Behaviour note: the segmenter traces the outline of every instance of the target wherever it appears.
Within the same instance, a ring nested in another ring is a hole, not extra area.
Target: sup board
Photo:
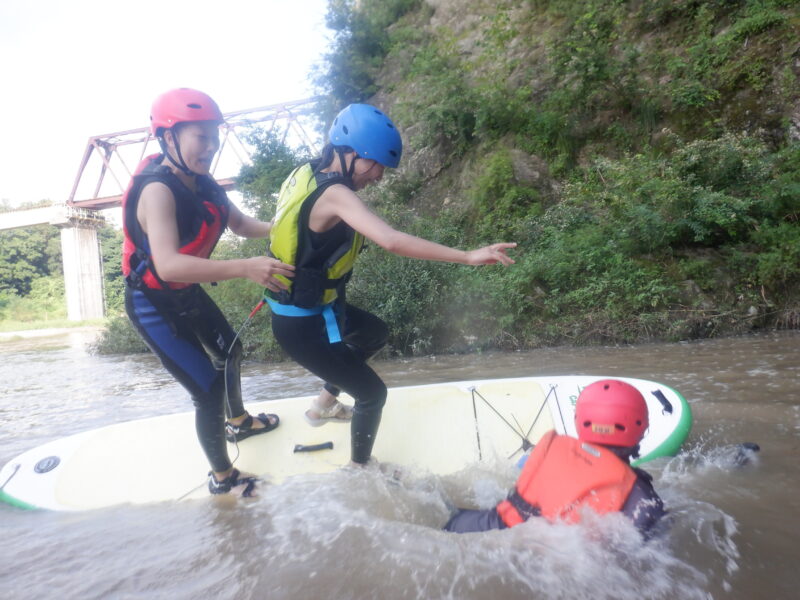
[[[575,437],[574,404],[582,388],[603,376],[552,376],[454,382],[390,388],[373,454],[378,460],[438,475],[452,474],[480,462],[515,461],[549,429]],[[87,510],[127,503],[148,503],[206,497],[208,464],[196,438],[193,411],[120,423],[58,439],[30,450],[9,461],[0,472],[0,500],[20,507],[59,510]],[[348,464],[350,456],[350,424],[330,423],[314,428],[302,418],[313,397],[309,396],[247,404],[250,413],[268,412],[280,415],[282,424],[272,432],[247,438],[228,451],[240,471],[258,474],[275,484],[293,475],[328,472]],[[678,392],[657,382],[619,377],[638,388],[647,400],[651,424],[642,442],[639,463],[676,453],[691,429],[691,414],[688,404]],[[352,403],[352,399],[342,393],[341,401]]]

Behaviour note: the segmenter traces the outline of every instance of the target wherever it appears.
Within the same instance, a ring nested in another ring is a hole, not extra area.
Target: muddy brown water
[[[0,504],[0,596],[7,599],[87,598],[388,598],[518,599],[543,598],[795,598],[800,520],[800,388],[800,332],[790,332],[697,342],[619,347],[546,349],[528,352],[426,357],[380,362],[375,365],[390,386],[473,379],[551,374],[589,374],[639,377],[660,381],[678,390],[690,402],[696,423],[682,454],[647,465],[673,519],[669,537],[644,545],[622,518],[606,518],[574,528],[533,521],[508,531],[461,536],[440,532],[454,503],[490,507],[513,481],[512,473],[476,468],[446,479],[410,472],[398,483],[375,472],[300,476],[268,489],[256,501],[226,503],[203,501],[120,507],[77,513],[26,511]],[[86,353],[89,332],[69,331],[49,337],[0,340],[0,464],[46,441],[110,423],[191,409],[188,398],[151,356],[97,357]],[[242,374],[247,402],[314,393],[319,381],[292,364],[247,364]],[[757,442],[762,450],[743,466],[737,461],[736,443]]]

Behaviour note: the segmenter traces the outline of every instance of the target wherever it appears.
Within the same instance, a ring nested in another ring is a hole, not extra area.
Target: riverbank
[[[81,325],[73,327],[60,327],[33,329],[12,331],[0,331],[0,343],[10,341],[14,341],[22,339],[62,336],[65,334],[77,332],[83,334],[90,334],[99,335],[105,328],[100,325]]]

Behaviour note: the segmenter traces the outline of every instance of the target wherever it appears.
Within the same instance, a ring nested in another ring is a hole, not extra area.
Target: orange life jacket
[[[184,289],[194,284],[178,282],[164,282],[155,270],[146,235],[139,224],[136,212],[141,191],[149,183],[157,181],[165,184],[173,194],[175,201],[180,253],[205,258],[210,256],[227,225],[229,213],[228,198],[223,189],[210,177],[200,175],[197,179],[199,194],[193,193],[166,167],[162,166],[163,154],[154,154],[143,159],[138,166],[122,199],[124,240],[123,246],[122,271],[128,285],[136,289]]]
[[[560,520],[573,524],[580,520],[582,507],[588,507],[600,514],[621,510],[637,478],[633,469],[608,449],[583,442],[569,436],[559,435],[552,431],[544,435],[532,452],[524,466],[513,493],[497,505],[497,512],[505,524],[510,527],[522,523],[531,516],[542,516],[551,521]]]

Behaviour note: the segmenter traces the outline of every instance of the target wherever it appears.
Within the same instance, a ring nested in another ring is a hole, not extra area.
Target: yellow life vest
[[[323,255],[314,251],[311,242],[311,232],[308,225],[310,212],[315,202],[329,186],[338,183],[348,184],[348,179],[337,173],[315,173],[312,164],[307,163],[295,169],[283,183],[279,193],[276,214],[270,234],[270,255],[285,263],[295,266],[295,275],[292,279],[276,276],[289,286],[288,290],[275,293],[267,290],[266,294],[277,302],[305,308],[328,304],[336,300],[350,276],[355,262],[364,244],[364,237],[345,224],[346,236],[342,244]]]

